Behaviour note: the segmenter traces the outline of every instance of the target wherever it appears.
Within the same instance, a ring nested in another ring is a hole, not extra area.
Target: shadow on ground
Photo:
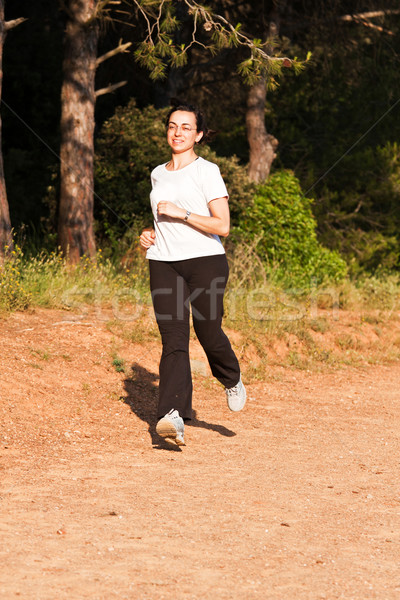
[[[158,384],[159,377],[135,362],[131,368],[132,376],[124,380],[124,385],[127,396],[124,401],[131,409],[143,422],[147,423],[153,446],[157,449],[161,449],[180,452],[181,448],[169,445],[157,434],[155,430],[157,420]],[[234,437],[236,433],[222,425],[215,424],[204,421],[197,418],[197,414],[194,409],[192,419],[184,425],[191,427],[197,427],[208,429],[227,437]]]

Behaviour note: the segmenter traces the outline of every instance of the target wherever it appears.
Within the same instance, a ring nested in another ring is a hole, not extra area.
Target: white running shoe
[[[156,426],[156,432],[168,442],[168,443],[179,446],[185,445],[184,438],[184,421],[180,416],[178,411],[172,408],[166,415],[159,420]]]
[[[245,387],[242,382],[241,377],[238,383],[235,387],[225,389],[226,393],[228,406],[231,411],[237,412],[243,409],[245,405],[246,401],[246,391]]]

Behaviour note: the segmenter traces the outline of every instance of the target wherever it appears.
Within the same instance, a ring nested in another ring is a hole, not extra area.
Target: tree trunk
[[[3,158],[1,148],[1,116],[0,118],[0,264],[3,260],[6,252],[6,246],[12,247],[13,242],[12,237],[11,225],[6,190],[4,171]],[[3,50],[6,32],[5,30],[4,9],[4,0],[0,0],[0,100],[1,102],[2,83],[3,73],[2,64]]]
[[[278,145],[278,141],[271,135],[267,133],[265,121],[266,83],[264,78],[249,88],[247,100],[246,123],[246,127],[250,153],[249,162],[249,169],[248,173],[251,180],[258,183],[268,178],[272,163],[276,156],[275,151]]]
[[[265,122],[266,84],[266,80],[262,79],[250,88],[247,99],[246,125],[248,142],[250,151],[249,164],[249,178],[258,183],[267,179],[271,169],[272,163],[276,156],[275,152],[278,146],[278,140],[267,132]],[[273,0],[267,28],[267,38],[272,39],[278,37],[280,28],[280,16],[286,8],[286,0]],[[268,51],[272,54],[273,50],[270,47]]]
[[[96,251],[93,224],[94,179],[93,174],[94,152],[94,138],[95,80],[99,26],[96,16],[97,0],[70,0],[67,4],[67,21],[64,42],[63,81],[61,95],[60,195],[58,232],[61,249],[71,263],[77,263],[82,255],[94,257]]]

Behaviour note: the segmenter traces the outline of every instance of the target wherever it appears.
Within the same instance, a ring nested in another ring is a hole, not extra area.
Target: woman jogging
[[[190,310],[191,305],[194,330],[207,356],[212,373],[225,386],[228,405],[232,411],[240,411],[245,405],[246,391],[241,379],[238,361],[221,326],[223,311],[223,297],[228,277],[228,264],[219,236],[225,237],[229,234],[230,221],[227,190],[217,165],[197,156],[194,150],[195,144],[205,141],[208,132],[204,117],[198,108],[181,102],[171,109],[166,119],[167,141],[172,151],[171,160],[155,168],[151,175],[152,189],[150,198],[154,219],[154,228],[145,229],[140,236],[141,246],[148,251],[146,256],[149,260],[150,282],[154,310],[162,341],[162,354],[159,367],[160,371],[157,433],[171,444],[184,445],[184,421],[192,419],[192,381],[189,356]]]

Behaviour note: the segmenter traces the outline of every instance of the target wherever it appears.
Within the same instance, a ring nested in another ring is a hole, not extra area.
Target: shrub
[[[97,232],[99,237],[108,239],[117,249],[120,236],[129,235],[132,228],[135,236],[142,225],[150,223],[151,215],[149,200],[151,171],[157,164],[168,160],[169,155],[166,145],[162,143],[166,133],[163,122],[166,111],[158,110],[151,106],[138,110],[133,99],[126,107],[118,107],[112,118],[105,122],[96,142],[95,185],[97,197],[95,204],[95,217],[97,221]],[[106,204],[101,203],[102,198]]]
[[[264,262],[269,273],[279,282],[292,285],[303,284],[312,280],[318,283],[328,280],[340,280],[345,276],[347,269],[346,264],[339,254],[324,247],[318,241],[316,231],[316,222],[311,209],[311,201],[303,196],[299,182],[292,172],[282,170],[273,174],[268,181],[256,187],[253,203],[246,208],[234,235],[247,243],[255,241],[255,250]]]

